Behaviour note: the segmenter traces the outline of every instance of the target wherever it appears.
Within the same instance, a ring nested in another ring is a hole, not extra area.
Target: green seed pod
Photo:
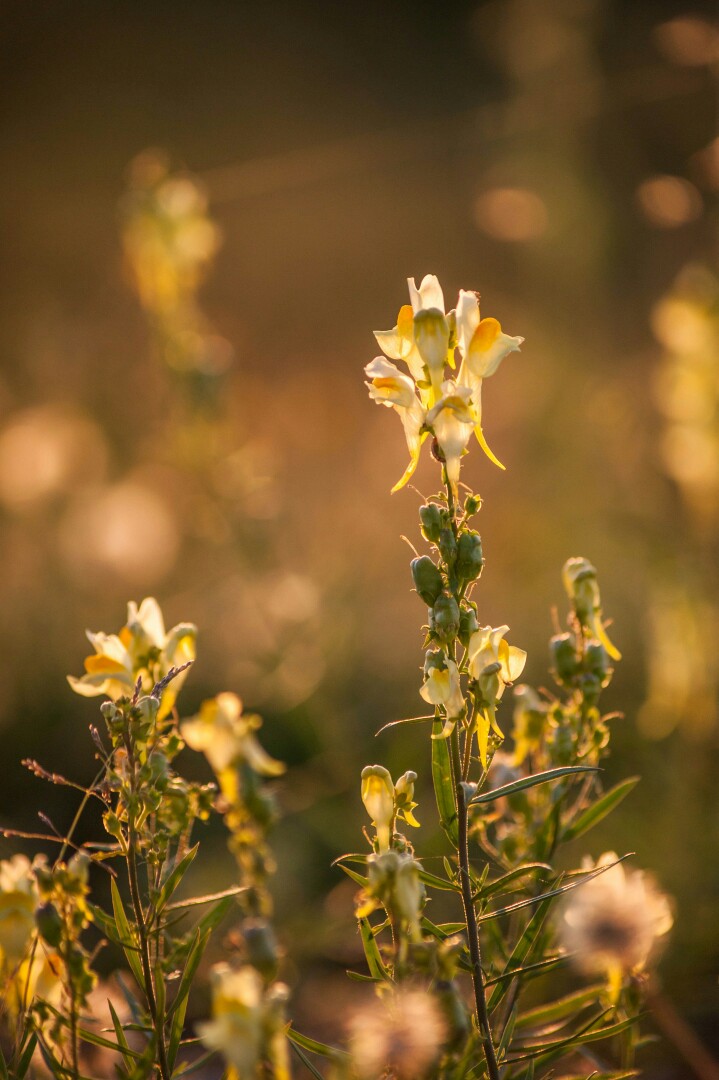
[[[437,543],[442,525],[442,519],[440,508],[434,503],[428,503],[420,507],[419,511],[422,533],[427,540],[432,543]]]
[[[608,655],[603,645],[599,642],[590,641],[587,644],[585,652],[585,670],[599,680],[602,686],[606,685],[609,679],[612,669]]]
[[[553,636],[550,642],[550,653],[554,672],[558,680],[563,683],[570,683],[579,673],[580,665],[577,657],[573,638],[569,633]]]
[[[278,945],[271,926],[265,919],[252,919],[245,922],[242,933],[245,945],[247,961],[269,982],[276,977],[279,965]]]
[[[57,948],[60,944],[62,938],[63,924],[61,917],[54,904],[48,902],[39,906],[35,911],[35,922],[39,933],[45,942],[53,948]]]
[[[448,567],[452,567],[455,561],[457,554],[457,541],[451,528],[443,528],[440,532],[438,543],[440,553],[445,563]]]
[[[421,599],[430,606],[434,605],[443,588],[443,580],[440,571],[429,556],[422,556],[411,560],[411,570],[416,590]]]
[[[453,597],[443,593],[437,597],[433,607],[433,628],[439,637],[446,641],[458,635],[460,623],[460,614],[458,605]]]
[[[465,501],[464,506],[465,513],[469,516],[471,516],[477,513],[481,505],[481,498],[477,495],[468,495]]]
[[[459,640],[464,647],[468,648],[470,637],[478,630],[479,626],[476,613],[476,608],[473,604],[466,608],[462,608],[460,615]]]
[[[480,576],[484,563],[481,538],[477,532],[467,531],[460,536],[457,547],[456,572],[459,579],[463,582],[470,582],[475,580]]]

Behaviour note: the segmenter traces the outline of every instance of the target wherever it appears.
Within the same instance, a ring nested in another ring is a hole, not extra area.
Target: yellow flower
[[[63,984],[63,964],[59,955],[47,949],[44,943],[38,940],[34,948],[11,973],[6,989],[6,1000],[13,1015],[17,1015],[25,1011],[36,998],[46,1001],[57,1008],[61,1003],[64,991]]]
[[[476,710],[478,743],[482,765],[486,770],[488,762],[487,757],[490,728],[502,739],[503,735],[496,721],[496,706],[504,693],[505,687],[518,679],[525,666],[527,655],[525,651],[517,647],[509,645],[503,635],[510,628],[506,625],[496,628],[488,626],[479,628],[470,639],[468,647],[468,671],[477,684],[478,706]]]
[[[426,379],[427,375],[425,366],[416,344],[414,334],[414,313],[411,305],[403,305],[400,309],[395,327],[388,331],[375,331],[374,335],[384,354],[392,360],[401,360],[406,363],[415,382],[420,383]]]
[[[514,765],[518,766],[522,764],[528,755],[536,751],[541,744],[547,720],[547,705],[532,687],[525,685],[519,685],[514,688],[515,709],[513,715],[514,725],[512,735],[515,747],[513,761]]]
[[[283,1007],[288,993],[284,984],[276,983],[267,991],[260,975],[253,967],[247,966],[236,969],[224,963],[214,965],[211,973],[212,987],[212,1020],[197,1024],[197,1030],[201,1040],[208,1049],[220,1051],[234,1071],[229,1074],[235,1080],[256,1080],[261,1060],[267,1056],[272,1062],[272,1076],[277,1080],[291,1080],[284,1031]]]
[[[670,901],[642,871],[627,871],[612,851],[601,856],[595,865],[586,857],[582,868],[588,871],[604,867],[609,869],[576,888],[566,904],[561,928],[563,945],[580,969],[588,973],[604,973],[607,977],[613,1000],[617,1001],[625,976],[642,971],[655,953],[660,940],[667,934],[673,923]]]
[[[146,598],[138,607],[133,601],[128,604],[127,623],[116,636],[87,631],[87,636],[95,652],[84,661],[85,673],[81,678],[68,676],[68,682],[76,693],[88,697],[104,695],[114,700],[133,693],[137,679],[141,677],[143,690],[147,692],[171,670],[195,659],[196,626],[188,623],[178,624],[166,633],[161,610],[155,598]],[[163,719],[172,710],[187,673],[182,671],[164,690],[158,718]]]
[[[398,414],[402,422],[410,455],[410,462],[399,482],[393,487],[392,492],[399,490],[410,479],[418,464],[421,446],[427,433],[422,433],[426,412],[415,391],[415,385],[410,377],[401,373],[394,364],[382,357],[376,357],[365,369],[370,398],[378,403],[394,409]]]
[[[35,927],[34,912],[38,902],[38,892],[31,862],[25,855],[17,854],[9,860],[0,861],[0,958],[4,958],[9,966],[14,966],[25,954]]]
[[[201,1040],[208,1049],[219,1051],[237,1071],[241,1080],[254,1080],[263,1045],[263,981],[258,972],[249,966],[236,970],[225,964],[217,964],[212,971],[212,1020],[196,1024],[197,1031]]]
[[[426,415],[426,425],[432,429],[444,456],[447,478],[453,492],[457,496],[457,484],[459,479],[461,458],[464,453],[477,420],[471,398],[472,392],[470,388],[457,385],[449,379],[442,384],[442,396]]]
[[[462,715],[465,705],[461,687],[459,671],[456,662],[440,652],[428,653],[428,661],[425,667],[426,676],[420,694],[424,700],[436,707],[440,706],[445,709],[446,721],[440,737],[445,738],[451,734],[458,717]],[[438,662],[444,666],[436,666]]]
[[[574,557],[566,561],[563,570],[563,579],[566,591],[575,608],[577,616],[581,623],[591,629],[610,657],[617,661],[621,659],[621,654],[609,639],[603,627],[601,602],[596,569],[586,558]]]
[[[256,772],[265,776],[278,776],[286,770],[284,764],[270,757],[256,739],[254,733],[262,725],[261,717],[251,714],[243,714],[241,699],[233,693],[225,692],[202,703],[199,714],[181,723],[181,735],[190,748],[204,753],[216,774],[220,775],[235,765],[244,761]]]
[[[481,395],[482,381],[495,373],[504,357],[513,351],[518,351],[524,341],[524,337],[513,337],[504,333],[499,322],[492,318],[481,319],[477,293],[460,290],[456,313],[458,347],[462,358],[458,380],[459,384],[467,386],[471,389],[476,416],[475,434],[484,451],[499,467],[504,468],[489,448],[484,437],[481,424]]]

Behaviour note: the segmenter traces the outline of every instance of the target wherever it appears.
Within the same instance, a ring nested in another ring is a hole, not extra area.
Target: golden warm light
[[[479,195],[474,204],[474,218],[479,228],[492,238],[507,242],[526,242],[536,240],[546,232],[549,222],[547,207],[539,195],[529,189],[509,187],[495,187]]]
[[[703,207],[701,197],[695,186],[685,179],[674,176],[657,176],[644,181],[637,189],[637,202],[644,215],[651,224],[661,228],[671,229],[688,223],[697,219],[701,215]]]

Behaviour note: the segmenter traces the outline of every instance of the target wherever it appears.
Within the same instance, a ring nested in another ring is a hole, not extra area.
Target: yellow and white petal
[[[488,378],[496,372],[501,362],[510,352],[518,350],[524,341],[524,337],[514,337],[503,333],[500,323],[495,318],[485,318],[480,321],[470,341],[464,358],[466,367],[475,378]]]
[[[390,361],[382,357],[377,357],[365,367],[365,373],[370,381],[366,384],[371,398],[379,403],[389,406],[396,406],[410,410],[417,401],[413,379],[404,374]]]
[[[164,647],[166,637],[164,619],[157,600],[153,597],[147,597],[141,603],[139,607],[133,602],[128,603],[127,622],[128,628],[135,634],[140,634],[153,646],[159,649]]]
[[[471,341],[480,321],[480,311],[478,298],[475,292],[460,289],[456,312],[457,342],[462,359],[466,356]]]
[[[413,278],[407,279],[412,308],[414,315],[421,311],[431,309],[439,309],[444,315],[445,307],[443,292],[436,275],[425,275],[418,289]]]

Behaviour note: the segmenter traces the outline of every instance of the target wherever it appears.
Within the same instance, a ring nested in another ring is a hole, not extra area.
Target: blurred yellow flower
[[[195,659],[196,626],[188,623],[178,624],[166,633],[161,610],[156,600],[151,597],[143,600],[139,607],[133,602],[128,603],[127,623],[117,635],[87,632],[87,636],[95,651],[84,663],[86,674],[79,678],[68,675],[68,683],[77,694],[89,697],[104,695],[114,700],[132,694],[138,677],[142,679],[142,688],[146,693],[174,667],[178,667]],[[182,671],[164,690],[158,716],[161,720],[172,710],[187,673]]]
[[[286,1039],[283,1032],[283,1007],[287,992],[283,984],[276,983],[267,991],[261,975],[253,968],[247,965],[238,969],[222,963],[214,966],[211,973],[212,987],[212,1020],[196,1024],[199,1037],[208,1049],[220,1051],[234,1072],[229,1073],[228,1080],[256,1080],[262,1059],[267,1055],[272,1061],[272,1076],[277,1080],[291,1080],[287,1058]]]
[[[580,557],[571,557],[565,564],[563,570],[563,579],[566,591],[575,608],[577,616],[581,623],[592,631],[594,635],[603,646],[610,657],[616,661],[621,660],[621,654],[609,639],[603,625],[600,593],[597,578],[597,571],[588,559]]]
[[[0,960],[4,960],[9,966],[14,966],[25,955],[32,935],[35,929],[34,912],[38,902],[38,890],[33,871],[33,865],[25,855],[16,854],[11,859],[0,861]]]
[[[459,671],[455,661],[439,652],[427,654],[431,662],[431,666],[426,665],[426,679],[420,690],[421,697],[430,704],[444,708],[447,719],[440,737],[446,738],[454,728],[457,719],[463,712],[465,705],[461,687]]]
[[[260,716],[244,713],[241,699],[235,693],[225,692],[202,703],[199,714],[183,722],[181,726],[181,735],[190,748],[204,753],[216,774],[221,775],[238,763],[245,762],[257,773],[266,776],[278,776],[285,771],[285,765],[269,756],[254,736],[262,723]]]

